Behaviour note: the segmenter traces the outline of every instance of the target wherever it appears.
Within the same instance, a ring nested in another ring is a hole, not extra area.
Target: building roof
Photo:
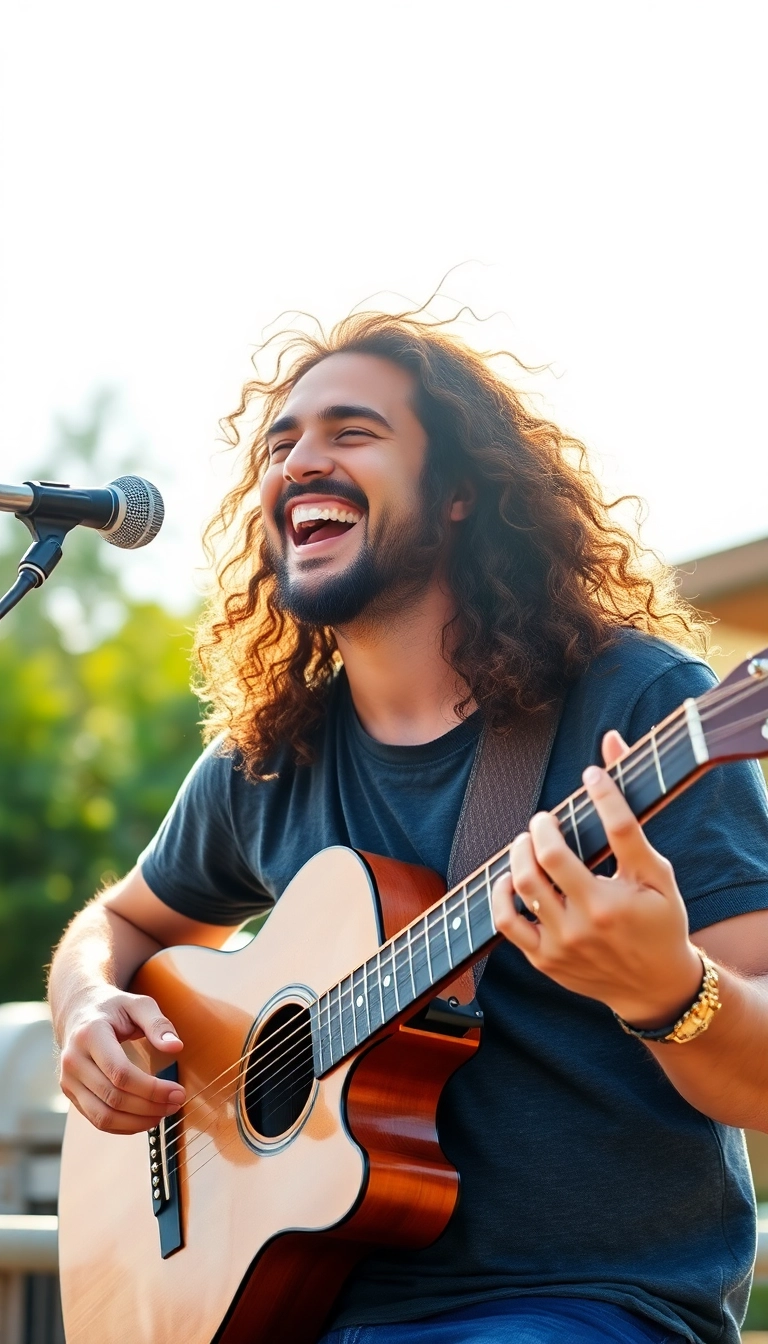
[[[677,566],[681,593],[688,600],[697,604],[716,596],[768,582],[768,536],[715,553],[693,558]]]

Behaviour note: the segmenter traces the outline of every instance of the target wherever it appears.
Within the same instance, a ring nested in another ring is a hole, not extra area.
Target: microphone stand
[[[62,556],[62,541],[74,525],[58,519],[54,521],[39,517],[32,518],[25,515],[15,514],[33,536],[33,542],[18,564],[18,577],[12,586],[0,599],[0,619],[6,616],[22,599],[32,589],[40,587],[50,575]]]

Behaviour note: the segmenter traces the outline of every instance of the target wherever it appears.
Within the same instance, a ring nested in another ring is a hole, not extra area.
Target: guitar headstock
[[[696,702],[710,760],[714,762],[768,756],[768,647],[746,660],[730,673],[718,687],[698,698]]]

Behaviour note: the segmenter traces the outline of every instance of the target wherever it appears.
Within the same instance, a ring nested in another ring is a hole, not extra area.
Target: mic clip
[[[62,557],[62,543],[64,538],[77,523],[59,520],[53,520],[17,513],[16,517],[23,522],[33,537],[33,541],[19,563],[17,579],[10,589],[0,598],[0,620],[29,592],[41,586],[50,575]]]
[[[14,515],[23,523],[33,537],[33,542],[23,556],[18,566],[19,574],[27,574],[34,579],[34,587],[40,587],[50,575],[62,557],[62,541],[77,523],[58,519],[54,521],[21,513]]]

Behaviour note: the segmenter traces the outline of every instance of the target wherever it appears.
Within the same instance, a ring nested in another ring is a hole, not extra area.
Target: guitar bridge
[[[162,1258],[167,1258],[183,1246],[181,1226],[177,1157],[178,1147],[177,1136],[179,1121],[171,1116],[172,1126],[170,1134],[167,1127],[169,1118],[165,1118],[148,1132],[150,1169],[153,1209],[158,1222]],[[174,1062],[157,1074],[158,1078],[170,1081],[178,1081],[178,1065]]]

